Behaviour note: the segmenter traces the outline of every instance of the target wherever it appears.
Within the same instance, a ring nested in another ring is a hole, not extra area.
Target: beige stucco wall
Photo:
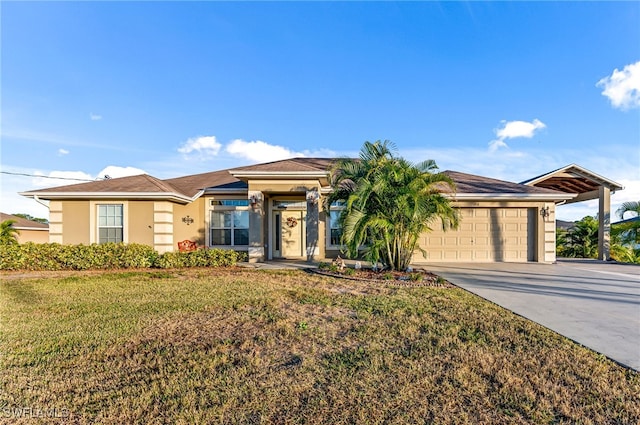
[[[61,243],[68,244],[91,244],[90,233],[91,229],[90,224],[90,201],[83,201],[69,200],[61,202],[62,206],[61,211],[63,227]],[[53,222],[52,214],[55,210],[51,207],[50,220],[50,231],[53,230],[51,225]],[[54,204],[52,201],[50,207]],[[53,237],[53,232],[51,232]]]
[[[49,232],[47,229],[41,230],[18,229],[19,233],[17,236],[18,243],[22,244],[27,242],[40,243],[49,243]]]
[[[152,201],[128,201],[128,211],[129,215],[128,220],[128,226],[124,231],[128,233],[128,239],[129,243],[135,243],[153,246],[154,242],[154,231],[153,227],[154,223],[154,209]]]
[[[200,198],[195,201],[186,205],[175,204],[173,210],[173,223],[174,241],[175,249],[177,249],[177,243],[181,241],[188,240],[194,241],[200,246],[205,246],[205,241],[206,225],[204,216],[205,214],[205,198]],[[188,216],[195,221],[191,224],[187,224],[181,220]]]

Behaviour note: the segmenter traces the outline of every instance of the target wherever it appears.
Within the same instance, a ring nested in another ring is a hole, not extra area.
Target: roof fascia
[[[208,188],[203,191],[203,193],[207,195],[212,194],[232,194],[236,193],[241,194],[247,194],[248,192],[248,188],[243,188],[245,189],[239,188]]]
[[[49,200],[72,199],[125,199],[167,200],[185,204],[192,202],[200,196],[203,191],[199,191],[195,196],[191,198],[181,194],[175,193],[135,192],[20,192],[19,195],[31,198],[37,198]]]

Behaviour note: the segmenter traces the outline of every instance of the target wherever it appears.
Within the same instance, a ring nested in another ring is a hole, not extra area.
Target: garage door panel
[[[535,215],[530,214],[527,208],[460,208],[461,222],[459,228],[445,232],[439,227],[434,226],[434,231],[424,234],[420,239],[422,248],[428,252],[426,260],[418,251],[413,259],[415,262],[440,261],[529,261],[529,251],[535,245],[530,243],[529,236],[532,227],[528,222],[530,216],[535,220]]]

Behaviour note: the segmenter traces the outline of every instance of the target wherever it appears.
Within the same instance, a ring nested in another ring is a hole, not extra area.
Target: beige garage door
[[[461,208],[461,223],[458,229],[445,232],[440,229],[435,229],[431,232],[423,234],[420,239],[420,246],[428,252],[426,260],[418,251],[414,256],[414,262],[470,261],[489,262],[497,261],[516,262],[533,261],[533,250],[534,229],[530,227],[535,224],[530,215],[536,213],[528,208]]]

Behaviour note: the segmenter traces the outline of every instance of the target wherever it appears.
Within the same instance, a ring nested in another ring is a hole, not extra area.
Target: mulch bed
[[[348,269],[355,270],[355,274],[347,274],[343,272],[333,272],[327,269],[312,269],[311,271],[317,274],[338,278],[350,280],[405,287],[425,287],[454,288],[454,285],[435,274],[422,269],[416,269],[412,272],[388,271],[374,271],[370,269]],[[417,273],[421,273],[422,278],[417,280],[411,278]]]

